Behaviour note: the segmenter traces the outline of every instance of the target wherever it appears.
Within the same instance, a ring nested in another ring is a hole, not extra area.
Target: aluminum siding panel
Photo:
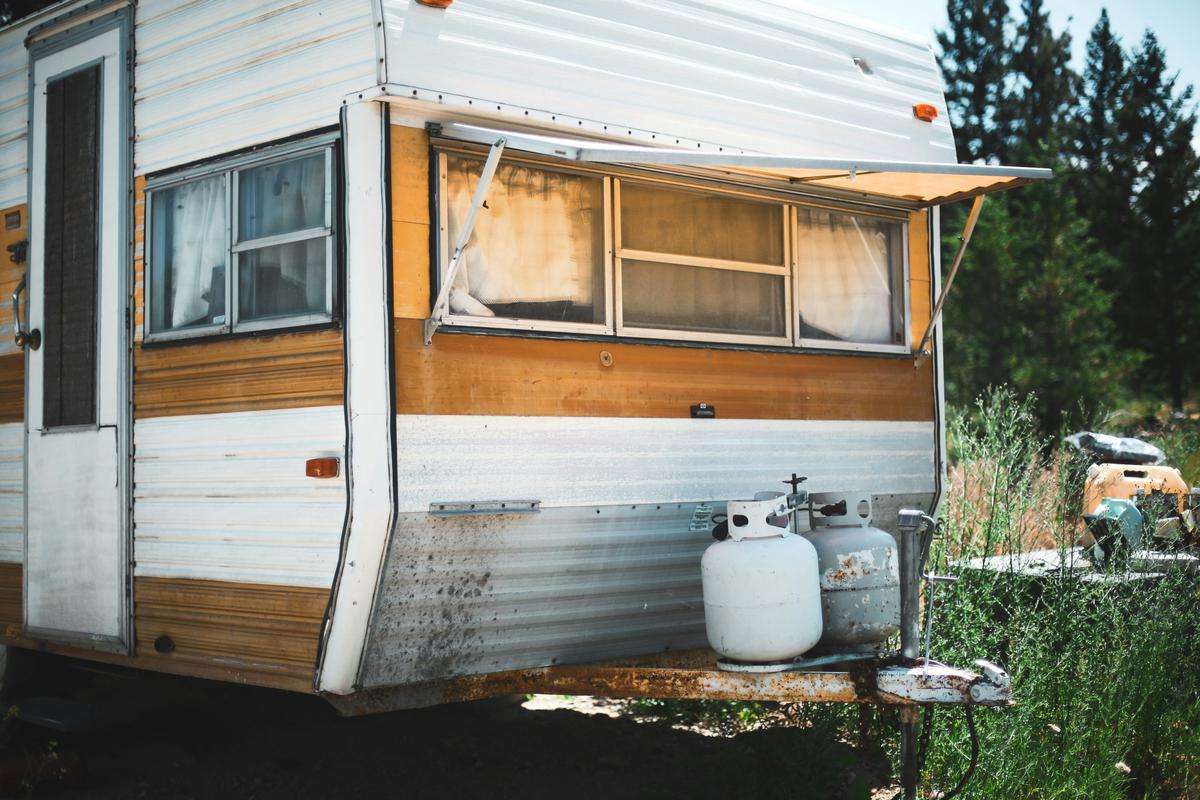
[[[345,424],[341,406],[301,409],[178,416],[137,420],[134,425],[135,456],[134,483],[135,575],[329,588],[333,580],[345,515],[346,489],[344,478],[318,480],[304,477],[304,461],[312,457],[334,456],[344,460]]]
[[[22,562],[24,546],[24,422],[0,424],[0,562]]]
[[[525,108],[548,113],[541,121],[575,128],[581,120],[605,124],[610,135],[622,127],[656,133],[657,143],[675,144],[672,137],[747,150],[824,157],[848,157],[954,163],[956,158],[938,67],[929,43],[829,18],[828,14],[765,0],[462,0],[441,12],[407,0],[383,0],[388,81],[403,98],[413,89],[475,100],[471,112],[514,116],[528,123]],[[932,125],[913,118],[912,105],[932,102],[941,114]],[[865,58],[869,75],[854,63]],[[552,123],[549,114],[573,117]]]
[[[398,520],[372,628],[363,677],[363,686],[391,685],[555,663],[568,663],[704,645],[703,606],[699,582],[699,559],[711,539],[706,531],[688,531],[695,503],[644,508],[614,507],[552,509],[536,515],[436,518],[421,514],[403,514]]]
[[[136,5],[135,120],[135,174],[142,174],[314,129],[336,125],[343,96],[376,84],[375,40],[370,0],[271,0],[249,4],[235,0],[147,0]]]
[[[933,492],[934,423],[419,416],[398,417],[398,465],[401,511],[392,536],[361,678],[364,686],[383,686],[471,674],[620,657],[705,644],[698,560],[710,541],[706,528],[691,530],[697,501],[710,501],[718,511],[725,500],[784,485],[779,481],[794,470],[811,476],[808,485],[814,491],[867,490],[876,497],[876,524],[889,527],[900,505],[928,506]],[[427,514],[430,501],[541,499],[545,509],[539,514],[438,517]]]
[[[526,498],[542,500],[543,507],[702,501],[748,496],[775,485],[793,471],[810,476],[807,486],[811,491],[862,491],[878,493],[918,493],[934,491],[934,424],[930,422],[544,417],[446,415],[436,416],[400,415],[397,420],[399,512],[427,512],[431,502]]]
[[[35,22],[28,20],[0,32],[0,210],[25,202],[28,189],[28,134],[29,57],[23,41]]]

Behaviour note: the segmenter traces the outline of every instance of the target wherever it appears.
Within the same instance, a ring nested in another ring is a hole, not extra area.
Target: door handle
[[[40,347],[41,339],[40,330],[35,329],[28,331],[23,330],[20,313],[20,296],[27,286],[27,272],[23,274],[12,295],[12,307],[14,331],[14,339],[17,346],[23,349],[27,347],[35,351]]]

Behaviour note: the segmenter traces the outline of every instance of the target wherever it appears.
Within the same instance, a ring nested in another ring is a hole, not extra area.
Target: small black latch
[[[28,253],[28,245],[29,243],[27,239],[23,239],[14,243],[7,245],[6,249],[10,255],[10,260],[15,264],[21,264],[26,261]]]
[[[703,418],[708,419],[716,417],[716,411],[715,406],[705,403],[701,403],[690,406],[691,418]]]

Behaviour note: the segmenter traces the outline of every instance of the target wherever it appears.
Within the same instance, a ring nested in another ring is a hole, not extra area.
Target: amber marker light
[[[334,457],[323,457],[321,458],[314,458],[306,460],[305,472],[306,476],[312,478],[334,478],[338,476],[339,472],[339,459]]]
[[[934,121],[938,116],[938,110],[933,104],[925,103],[918,103],[913,105],[913,113],[916,118],[923,121],[930,122]]]
[[[422,5],[434,8],[443,9],[447,8],[452,4],[453,0],[417,0],[418,3]]]

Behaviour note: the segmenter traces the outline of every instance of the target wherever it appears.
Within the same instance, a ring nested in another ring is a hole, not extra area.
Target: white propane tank
[[[785,496],[766,499],[729,501],[727,505],[729,538],[708,547],[701,560],[702,583],[707,637],[712,648],[724,658],[744,662],[770,662],[790,660],[810,650],[822,636],[822,617],[817,552],[807,540],[767,521],[786,519],[789,511]]]

